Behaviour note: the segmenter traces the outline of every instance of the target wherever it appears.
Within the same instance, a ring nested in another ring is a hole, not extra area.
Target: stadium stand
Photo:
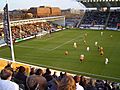
[[[33,37],[42,36],[48,34],[49,32],[53,32],[58,31],[63,29],[63,27],[57,24],[50,22],[38,22],[40,23],[27,24],[19,25],[11,27],[13,39],[14,44],[16,42],[17,42],[25,40]],[[0,43],[1,45],[0,46],[5,43],[3,37],[4,39],[3,28],[1,28],[0,31]]]
[[[120,22],[119,18],[120,14],[119,10],[114,10],[109,12],[107,11],[92,10],[90,11],[86,11],[84,18],[83,18],[81,23],[82,25],[91,26],[92,27],[97,25],[100,26],[105,26],[106,23],[106,27],[111,28],[117,28],[117,24],[120,23]]]
[[[92,10],[94,11],[87,11],[84,17],[82,24],[85,24],[96,25],[94,24],[99,25],[104,25],[108,14],[107,12],[103,12]]]
[[[107,26],[110,27],[116,28],[118,23],[120,23],[120,10],[114,10],[110,12],[110,15]]]
[[[92,26],[92,29],[108,29],[117,30],[119,29],[117,25],[120,23],[120,18],[119,20],[120,16],[120,9],[116,7],[118,7],[119,7],[120,2],[116,0],[108,1],[109,0],[102,1],[100,0],[96,1],[82,0],[78,0],[76,1],[80,2],[86,6],[86,8],[87,8],[84,16],[80,24],[80,27],[85,28],[91,28]],[[96,10],[94,9],[90,10],[92,9],[87,9],[89,8],[97,8]],[[112,7],[115,7],[114,9],[110,8]],[[96,27],[98,28],[95,28]]]

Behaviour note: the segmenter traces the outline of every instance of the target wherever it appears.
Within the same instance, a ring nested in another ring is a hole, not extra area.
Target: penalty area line
[[[66,45],[66,44],[79,38],[83,36],[79,36],[76,38],[74,38],[62,44],[61,44],[54,48],[49,51],[52,51],[64,45]]]

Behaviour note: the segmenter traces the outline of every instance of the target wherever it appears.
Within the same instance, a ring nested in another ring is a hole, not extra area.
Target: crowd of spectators
[[[104,25],[108,15],[108,12],[96,11],[97,10],[93,11],[95,10],[91,11],[88,11],[86,12],[82,22],[82,24],[94,24],[92,23],[99,25]]]
[[[92,11],[86,11],[84,18],[82,20],[81,24],[87,24],[92,26],[97,25],[105,25],[107,22],[107,27],[114,28],[116,28],[118,23],[120,23],[120,11],[118,10],[104,11],[94,10],[90,10]]]
[[[111,11],[110,16],[108,22],[108,27],[112,27],[116,28],[117,24],[120,23],[120,11],[114,10],[115,11]]]
[[[49,29],[51,28],[49,23],[45,22],[41,23],[29,24],[22,25],[20,26],[16,26],[12,27],[12,35],[14,40],[17,39],[25,38],[28,37],[36,35],[40,32],[45,31],[51,30]]]
[[[58,24],[54,24],[50,22],[40,22],[38,23],[34,23],[21,25],[13,26],[11,27],[13,40],[14,41],[25,38],[32,36],[35,36],[40,33],[44,32],[48,33],[47,32],[49,33],[50,31],[54,31],[60,28],[61,28]],[[3,27],[2,29],[1,27],[0,32],[0,41],[4,36]]]
[[[27,76],[25,67],[21,66],[19,67],[14,71],[11,65],[13,65],[10,63],[1,71],[0,76],[0,90],[120,90],[120,83],[111,82],[106,80],[98,80],[90,78],[83,76],[77,76],[79,75],[72,76],[65,72],[60,72],[60,75],[57,75],[55,71],[53,75],[48,67],[46,70],[41,70],[43,69],[31,67],[31,70],[29,74]]]

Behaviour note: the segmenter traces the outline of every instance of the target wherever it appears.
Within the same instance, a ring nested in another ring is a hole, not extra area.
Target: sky
[[[20,9],[30,9],[28,8],[32,7],[47,6],[58,7],[62,9],[74,8],[79,9],[86,8],[81,4],[79,3],[75,0],[7,0],[8,2],[9,6],[9,10]],[[0,10],[2,10],[5,5],[6,1],[6,0],[0,0]]]

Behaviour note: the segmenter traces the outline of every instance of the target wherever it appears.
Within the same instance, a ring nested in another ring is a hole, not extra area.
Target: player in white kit
[[[73,44],[74,49],[75,48],[77,48],[77,43],[75,41]]]
[[[108,64],[109,60],[108,58],[105,58],[105,64]]]
[[[90,49],[91,48],[87,47],[87,51],[90,51]]]

